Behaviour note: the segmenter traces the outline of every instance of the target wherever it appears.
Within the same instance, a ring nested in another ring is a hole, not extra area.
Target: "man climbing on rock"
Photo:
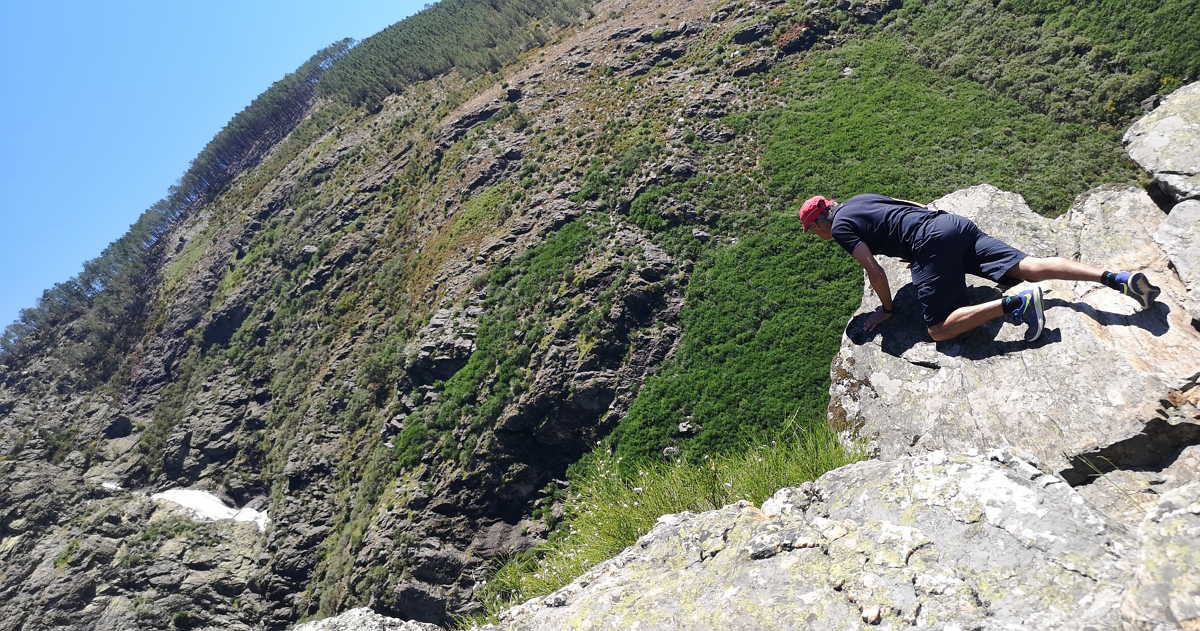
[[[999,283],[1003,280],[1036,282],[1053,279],[1098,282],[1135,298],[1143,309],[1149,309],[1160,292],[1142,273],[1105,271],[1087,264],[1058,257],[1040,258],[1031,256],[981,231],[973,222],[956,214],[930,210],[918,203],[874,194],[861,194],[842,203],[820,196],[811,197],[802,204],[798,215],[806,231],[839,244],[865,269],[870,283],[882,304],[865,322],[866,331],[872,331],[892,316],[893,298],[885,272],[873,256],[880,254],[911,262],[912,277],[929,335],[936,341],[947,341],[1002,316],[1015,324],[1027,323],[1026,340],[1037,340],[1044,328],[1042,293],[1038,286],[982,304],[967,305],[965,274],[970,273]]]

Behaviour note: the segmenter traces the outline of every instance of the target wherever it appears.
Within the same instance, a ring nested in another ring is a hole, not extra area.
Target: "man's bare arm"
[[[875,259],[868,246],[864,243],[860,242],[851,253],[853,257],[865,270],[872,288],[879,297],[884,310],[891,311],[893,307],[890,286],[885,272]]]

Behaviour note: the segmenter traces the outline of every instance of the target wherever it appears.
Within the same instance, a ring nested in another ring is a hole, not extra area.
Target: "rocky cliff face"
[[[986,231],[1032,253],[1082,259],[1112,269],[1142,270],[1164,289],[1158,305],[1146,312],[1115,291],[1081,283],[1047,281],[1047,330],[1038,342],[1025,342],[1016,328],[999,322],[950,343],[929,342],[914,308],[906,269],[896,261],[885,265],[897,295],[898,315],[873,336],[862,331],[861,320],[878,305],[869,284],[832,367],[830,422],[852,440],[867,441],[877,458],[836,470],[803,487],[782,489],[759,508],[743,502],[707,513],[667,515],[636,544],[553,594],[509,609],[491,629],[649,628],[857,629],[869,626],[1022,629],[1176,629],[1200,625],[1200,547],[1194,538],[1200,534],[1200,330],[1188,305],[1189,241],[1169,236],[1194,228],[1190,201],[1169,198],[1167,214],[1140,188],[1103,187],[1088,192],[1063,216],[1051,221],[1029,211],[1020,196],[983,184],[934,201],[936,208],[969,216]],[[998,294],[998,289],[976,281],[971,290],[978,302]],[[1166,135],[1163,146],[1193,142],[1195,137]],[[1144,129],[1163,114],[1156,111],[1133,128]],[[1163,107],[1177,106],[1184,98],[1172,96]]]
[[[342,626],[420,629],[378,615],[441,622],[479,609],[473,594],[494,563],[542,538],[556,518],[566,468],[623,418],[645,381],[679,348],[684,290],[703,249],[733,244],[745,208],[767,215],[788,195],[766,191],[757,129],[732,115],[777,107],[782,97],[771,69],[818,73],[793,53],[846,42],[902,5],[892,0],[790,4],[781,2],[652,2],[600,1],[591,19],[491,77],[469,81],[454,73],[412,86],[368,113],[320,105],[255,167],[167,234],[148,326],[112,384],[88,389],[65,353],[46,352],[0,378],[0,629],[284,628],[303,618],[369,604]],[[1104,189],[1084,197],[1069,218],[1049,222],[1025,212],[1018,197],[991,188],[964,191],[941,200],[1033,250],[1099,258],[1150,270],[1169,287],[1161,309],[1137,316],[1122,299],[1068,284],[1058,288],[1047,345],[1025,349],[1003,328],[955,350],[935,347],[897,328],[849,353],[877,349],[835,370],[835,421],[876,440],[880,454],[898,460],[845,471],[803,492],[781,491],[771,515],[747,506],[669,519],[634,549],[550,600],[515,610],[505,626],[563,625],[600,607],[593,593],[630,604],[606,620],[615,626],[635,615],[666,628],[714,614],[741,628],[741,612],[764,625],[793,626],[781,591],[719,611],[678,606],[735,573],[741,595],[774,581],[807,586],[816,572],[843,577],[811,593],[805,614],[819,620],[1022,620],[1019,609],[1045,610],[1047,621],[1106,620],[1114,597],[1129,599],[1128,620],[1152,621],[1190,615],[1176,576],[1196,562],[1180,535],[1193,527],[1194,426],[1196,282],[1196,201],[1179,202],[1165,218],[1137,189]],[[1003,418],[980,415],[980,428],[959,428],[966,394],[1008,402],[969,383],[1020,374],[1025,359],[1065,374],[1076,359],[1092,379],[1130,379],[1083,404],[1042,378],[1031,388],[1065,416],[1034,415],[1041,430],[1005,431]],[[941,528],[1023,549],[1020,558],[1052,577],[1029,594],[997,587],[1018,569],[977,567]],[[893,498],[905,488],[880,486],[882,474],[926,487],[913,514],[844,501],[852,489]],[[1038,504],[1068,504],[1074,521],[1048,518],[1026,532],[1010,517]],[[157,494],[182,487],[214,495],[204,511]],[[961,500],[938,475],[948,468],[976,493]],[[881,423],[882,398],[909,415],[898,428]],[[855,85],[856,71],[834,56],[830,81]],[[1091,590],[1104,605],[1083,613],[1064,601]],[[1078,545],[1042,544],[1067,535],[1104,551],[1080,561]],[[1007,445],[1013,455],[980,458],[959,451]],[[1168,193],[1184,168],[1164,163],[1159,178]],[[622,565],[640,569],[640,582],[623,583]],[[1107,573],[1114,567],[1137,575],[1134,586]],[[655,563],[675,569],[669,580],[648,573]],[[265,528],[233,518],[262,513]],[[1060,451],[1041,442],[1048,432],[1066,446]],[[698,181],[717,192],[697,201]]]
[[[733,5],[606,2],[585,27],[568,33],[492,81],[470,83],[454,74],[414,86],[368,114],[318,108],[256,168],[239,176],[221,197],[187,218],[169,234],[149,328],[124,365],[119,389],[82,390],[71,377],[79,369],[52,352],[0,377],[0,462],[5,487],[0,505],[0,628],[280,628],[304,616],[365,602],[390,615],[436,621],[473,610],[472,593],[496,559],[527,547],[546,532],[566,468],[610,429],[679,340],[678,316],[694,256],[669,250],[627,217],[631,200],[647,188],[736,167],[745,144],[719,117],[747,103],[745,87],[730,82],[767,70],[777,55],[765,20],[777,3]],[[608,205],[582,194],[590,148],[624,120],[667,121]],[[271,520],[265,532],[229,520],[207,521],[151,494],[176,487],[214,492],[229,509],[263,510]],[[754,54],[697,68],[661,69],[696,45],[708,45],[734,33],[739,46]],[[661,222],[712,220],[685,203],[662,208]],[[651,87],[633,94],[610,79],[644,78]],[[854,9],[865,20],[895,6],[884,2]],[[689,244],[723,240],[698,227]],[[691,145],[716,142],[721,150],[702,156]]]

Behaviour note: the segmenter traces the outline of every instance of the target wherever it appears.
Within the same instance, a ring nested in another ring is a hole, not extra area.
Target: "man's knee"
[[[946,341],[952,339],[954,336],[949,333],[942,323],[928,326],[927,331],[931,338],[935,341]]]

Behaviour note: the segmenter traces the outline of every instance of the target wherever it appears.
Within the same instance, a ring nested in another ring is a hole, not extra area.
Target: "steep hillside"
[[[824,424],[829,360],[859,297],[859,276],[851,259],[802,235],[792,213],[793,200],[815,191],[837,197],[872,190],[923,201],[984,181],[1022,193],[1036,212],[1061,215],[1077,195],[1096,183],[1134,183],[1139,173],[1121,151],[1120,130],[1142,100],[1195,74],[1190,36],[1199,17],[1188,3],[1113,8],[1162,29],[1163,39],[1134,41],[1056,3],[784,2],[604,2],[444,2],[352,48],[337,47],[303,89],[303,113],[262,137],[200,189],[163,208],[112,253],[25,315],[0,346],[0,628],[273,628],[364,604],[394,617],[439,622],[480,611],[479,587],[501,561],[547,537],[561,514],[571,466],[593,450],[613,451],[627,465],[672,454],[692,459],[737,449],[794,417],[802,425]],[[267,513],[269,524],[208,521],[153,493],[183,487],[212,491],[228,505]],[[969,55],[998,36],[1029,43],[981,61]]]
[[[1024,339],[1024,327],[997,320],[950,342],[931,342],[903,296],[912,289],[904,264],[885,256],[882,263],[899,288],[899,319],[869,333],[862,324],[879,303],[868,282],[831,367],[829,422],[874,456],[780,488],[752,489],[763,465],[731,467],[730,462],[761,462],[788,451],[790,463],[813,458],[786,445],[756,446],[743,458],[709,460],[693,475],[680,463],[628,478],[583,481],[579,502],[588,505],[566,519],[570,534],[546,544],[531,578],[513,581],[513,562],[494,578],[516,597],[478,629],[516,631],[580,629],[861,629],[874,628],[1105,629],[1190,629],[1200,623],[1200,584],[1194,569],[1200,561],[1200,412],[1195,358],[1200,354],[1200,313],[1190,308],[1192,271],[1200,251],[1180,247],[1180,236],[1200,230],[1196,191],[1188,187],[1199,170],[1194,149],[1200,137],[1200,82],[1178,90],[1124,135],[1132,155],[1172,192],[1165,214],[1143,189],[1105,185],[1081,194],[1067,214],[1053,220],[1035,215],[1019,196],[985,184],[953,192],[929,205],[971,219],[991,233],[1023,248],[1146,273],[1162,290],[1148,310],[1127,296],[1089,282],[1045,281],[1047,330],[1036,340]],[[304,631],[330,631],[346,625],[403,630],[415,624],[359,610],[304,625]],[[636,529],[591,518],[619,501]],[[593,546],[623,529],[624,541],[599,559],[591,555]],[[678,497],[701,492],[720,499],[711,503],[663,500],[664,491]],[[972,279],[970,291],[977,299],[999,293],[989,281]],[[563,561],[573,554],[590,558],[584,565]],[[735,494],[712,493],[723,486],[737,486]],[[659,510],[647,521],[641,503]]]

